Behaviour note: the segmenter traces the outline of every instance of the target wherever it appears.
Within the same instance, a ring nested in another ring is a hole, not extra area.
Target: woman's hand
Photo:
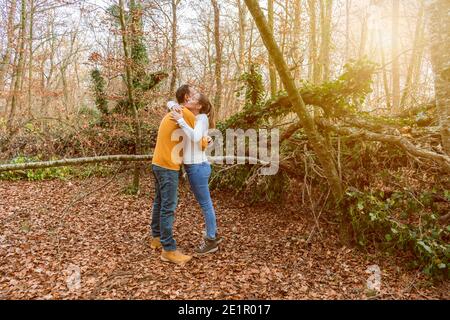
[[[182,112],[182,107],[179,105],[177,104],[173,106],[171,110],[172,111],[176,111],[180,113]]]
[[[173,120],[178,121],[178,120],[183,118],[183,117],[182,113],[175,110],[171,112],[171,116]]]

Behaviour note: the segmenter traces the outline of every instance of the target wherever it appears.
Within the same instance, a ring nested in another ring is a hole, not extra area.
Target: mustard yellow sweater
[[[159,127],[157,139],[152,161],[153,164],[164,168],[177,171],[180,169],[182,158],[181,152],[177,154],[176,153],[174,158],[172,155],[173,148],[181,142],[183,137],[176,141],[172,141],[172,135],[175,130],[179,129],[181,130],[176,121],[173,120],[168,112],[162,120]],[[183,107],[182,111],[183,117],[189,126],[194,127],[195,123],[195,117],[193,113],[189,110],[187,108]]]

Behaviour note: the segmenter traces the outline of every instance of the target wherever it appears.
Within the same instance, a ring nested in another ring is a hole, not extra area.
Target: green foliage
[[[245,101],[244,108],[249,109],[257,107],[262,105],[265,93],[264,86],[262,78],[262,74],[260,68],[257,64],[254,63],[250,65],[249,72],[243,73],[239,79],[241,81],[242,85],[240,89],[241,91],[245,90]]]
[[[242,165],[235,167],[228,170],[217,170],[213,168],[211,176],[210,183],[211,188],[227,189],[232,190],[241,191],[246,183],[248,178],[251,173],[252,166],[246,165]]]
[[[110,16],[112,19],[113,23],[117,26],[121,25],[120,24],[120,8],[117,4],[113,4],[106,9],[106,11]],[[128,21],[130,17],[127,11],[124,12],[124,17],[125,21]]]
[[[383,192],[372,192],[364,193],[354,189],[346,193],[345,203],[356,241],[361,246],[372,244],[380,244],[387,249],[401,249],[414,255],[415,259],[412,264],[413,267],[422,267],[426,274],[441,277],[448,277],[449,270],[450,244],[449,246],[450,227],[440,225],[433,199],[435,192],[424,192],[416,197],[411,192],[396,192],[387,197]]]
[[[132,184],[130,184],[128,185],[122,189],[123,194],[128,195],[136,196],[139,192],[139,188],[137,188]]]
[[[135,73],[138,76],[134,78],[138,78],[145,73],[145,68],[149,63],[148,55],[146,46],[145,46],[143,37],[138,30],[132,37],[131,56]],[[133,21],[136,25],[135,27],[139,30],[141,30],[141,25],[140,21]]]
[[[95,67],[95,69],[91,71],[91,77],[93,85],[92,87],[94,94],[95,100],[95,104],[97,108],[103,115],[107,115],[109,114],[108,107],[108,103],[106,98],[105,87],[105,81],[101,74],[99,69]]]
[[[252,190],[248,194],[247,200],[251,202],[270,202],[277,203],[281,202],[284,198],[287,182],[286,176],[281,170],[275,175],[258,175],[257,167],[250,165],[242,165],[222,171],[213,170],[212,173],[210,183],[211,188],[216,189],[234,191],[237,195],[248,190]]]
[[[322,109],[325,117],[335,117],[346,114],[355,113],[371,91],[372,77],[376,68],[375,64],[367,60],[359,60],[350,62],[344,66],[344,72],[340,77],[335,80],[316,85],[306,81],[303,81],[300,92],[306,104],[318,107]],[[249,74],[244,74],[243,79],[246,80],[245,88],[250,88],[246,90],[246,104],[243,110],[224,121],[217,126],[220,128],[240,128],[245,129],[250,127],[255,128],[273,119],[279,119],[294,111],[286,92],[280,92],[274,97],[264,102],[260,99],[253,105],[254,91],[259,92],[259,86],[257,81],[247,81],[255,78],[255,74]],[[263,97],[263,93],[259,93],[257,97]]]
[[[46,168],[23,170],[0,172],[0,180],[8,180],[15,181],[19,180],[38,181],[55,179],[66,180],[74,178],[79,178],[83,179],[95,176],[107,177],[117,170],[116,165],[112,164],[91,164],[78,167],[74,166],[66,166]],[[8,163],[15,164],[20,164],[40,161],[44,161],[41,156],[26,157],[26,156],[21,155],[16,157]],[[53,157],[49,160],[57,160],[57,157]]]
[[[218,123],[217,128],[222,131],[231,126],[229,124],[236,124],[238,121],[246,123],[253,123],[263,120],[260,116],[260,111],[264,104],[265,93],[262,75],[259,65],[254,63],[249,66],[249,71],[242,74],[239,78],[241,85],[237,91],[238,98],[244,91],[245,99],[243,112],[235,114],[226,120]],[[243,129],[247,127],[245,126],[235,126]]]
[[[0,173],[0,180],[21,180],[25,179],[31,181],[45,180],[54,179],[60,179],[64,180],[70,177],[72,172],[71,167],[54,167],[50,168],[47,168],[28,170],[9,171]],[[40,157],[32,157],[18,156],[9,163],[14,164],[20,164],[32,162],[40,161]]]

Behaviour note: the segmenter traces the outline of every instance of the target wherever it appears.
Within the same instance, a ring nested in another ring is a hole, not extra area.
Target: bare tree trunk
[[[11,0],[10,4],[7,23],[6,30],[7,28],[7,37],[6,50],[1,62],[0,67],[0,91],[3,91],[5,87],[5,78],[10,62],[11,55],[11,51],[13,46],[14,34],[14,13],[15,15],[17,0]]]
[[[245,58],[245,38],[246,16],[246,8],[244,4],[243,6],[242,0],[237,0],[239,17],[239,48],[238,75],[239,75],[243,72],[244,68]]]
[[[316,4],[316,0],[308,0],[308,4],[310,20],[310,25],[309,32],[310,36],[309,41],[309,79],[315,84],[319,83],[320,75],[320,69],[318,64],[317,49],[317,19]]]
[[[253,40],[254,24],[252,23],[250,23],[250,31],[249,44],[247,58],[247,64],[250,66],[252,63],[253,58],[252,54],[253,44]]]
[[[410,90],[410,94],[412,97],[416,94],[418,86],[419,84],[420,86],[421,71],[423,62],[423,58],[426,46],[425,37],[425,29],[426,24],[425,21],[425,17],[424,15],[423,23],[420,32],[418,44],[418,50],[416,60],[416,65],[413,71],[412,81]]]
[[[213,64],[211,50],[211,32],[209,16],[208,17],[207,25],[205,26],[206,30],[207,41],[206,44],[206,49],[208,65],[208,74],[209,78],[212,78],[213,74]],[[213,86],[211,83],[210,90],[211,91]]]
[[[364,56],[366,52],[366,48],[368,32],[368,13],[366,8],[363,14],[361,29],[360,42],[359,51],[358,55],[359,59],[362,59]]]
[[[221,109],[222,87],[222,48],[220,38],[220,12],[219,5],[217,0],[211,0],[213,8],[214,14],[214,39],[216,56],[215,59],[215,77],[216,89],[214,101],[214,105],[217,116]]]
[[[386,70],[386,66],[384,49],[382,45],[382,39],[381,30],[379,33],[379,43],[381,60],[382,66],[383,80],[383,84],[386,97],[386,106],[388,110],[391,110],[391,100],[389,88],[389,83],[387,74]]]
[[[322,35],[321,40],[320,59],[321,69],[322,73],[321,78],[322,81],[328,81],[329,77],[330,69],[330,53],[331,35],[332,29],[331,31],[332,12],[333,0],[320,0],[321,8],[321,33]]]
[[[392,78],[393,102],[392,107],[395,112],[400,112],[400,77],[399,54],[399,29],[400,7],[400,0],[393,0],[393,18],[392,41]]]
[[[303,60],[301,51],[300,47],[301,37],[302,37],[301,32],[301,12],[302,14],[301,8],[302,0],[295,0],[294,5],[294,16],[293,39],[293,59],[295,68],[294,73],[294,78],[297,85],[299,84],[301,79],[302,65]]]
[[[13,123],[16,111],[18,104],[20,89],[21,82],[23,75],[25,52],[26,22],[26,0],[22,0],[21,9],[21,22],[20,33],[21,31],[20,39],[20,43],[18,57],[18,61],[15,79],[14,90],[12,97],[11,103],[11,107],[10,112],[7,123],[7,127],[10,132],[12,132]]]
[[[171,76],[169,92],[169,96],[171,97],[174,95],[177,77],[177,21],[177,7],[180,1],[181,0],[172,0],[171,4],[172,6],[172,28],[171,51]]]
[[[33,74],[33,39],[34,9],[35,11],[34,4],[34,0],[30,0],[30,8],[29,29],[29,56],[28,77],[28,112],[29,116],[32,116],[32,90],[33,80],[32,82]]]
[[[280,19],[280,24],[279,29],[282,30],[281,35],[281,49],[280,47],[283,56],[285,56],[286,44],[286,40],[289,33],[289,22],[288,24],[289,16],[289,0],[285,0],[283,10],[284,8],[284,14],[283,18]],[[281,13],[280,16],[281,18]]]
[[[413,46],[413,50],[411,56],[410,62],[408,67],[405,87],[403,93],[400,104],[402,109],[404,109],[406,103],[409,96],[411,92],[413,81],[414,72],[418,64],[420,65],[420,61],[418,62],[420,55],[419,53],[421,49],[419,48],[422,44],[421,43],[421,38],[422,30],[424,26],[423,24],[424,12],[424,1],[422,0],[418,15],[415,31],[414,41]]]
[[[285,56],[286,49],[287,43],[287,39],[291,32],[290,29],[290,25],[289,21],[291,16],[292,16],[290,12],[289,3],[293,1],[291,0],[285,0],[284,7],[284,16],[281,22],[281,31],[282,29],[281,35],[282,39],[281,40],[281,51],[283,56]],[[277,91],[283,91],[284,89],[282,81],[278,81],[277,84]]]
[[[35,162],[31,162],[16,164],[0,164],[0,172],[23,170],[28,170],[66,166],[74,166],[87,164],[100,163],[123,162],[135,162],[152,161],[153,155],[149,155],[113,155],[90,157],[76,158],[55,160]],[[220,163],[231,161],[255,163],[265,166],[270,165],[271,163],[258,158],[251,157],[231,156],[208,156],[208,160],[213,163],[215,162]]]
[[[120,23],[121,27],[122,37],[122,41],[125,58],[125,62],[126,80],[128,96],[129,101],[134,118],[136,153],[139,155],[142,152],[141,147],[141,131],[140,124],[138,116],[137,108],[135,104],[134,98],[133,81],[132,69],[130,65],[131,61],[129,51],[128,41],[127,34],[127,29],[124,16],[124,7],[123,0],[119,0]],[[133,191],[137,193],[139,191],[140,167],[137,163],[134,170],[133,187]]]
[[[351,0],[346,0],[346,41],[345,61],[348,61],[350,58],[350,14]]]
[[[313,120],[307,111],[305,104],[296,86],[291,74],[271,31],[260,7],[257,0],[245,0],[247,6],[253,17],[260,32],[263,41],[270,55],[273,59],[276,68],[285,87],[294,109],[304,127],[305,132],[324,170],[325,175],[331,188],[331,191],[336,201],[339,201],[343,195],[343,187],[334,162],[329,151],[326,147],[325,139],[319,134]]]
[[[277,77],[276,70],[274,66],[273,60],[269,55],[269,69],[270,89],[271,95],[273,98],[276,94],[277,92]],[[268,0],[268,25],[271,32],[273,35],[274,29],[274,1],[272,0]]]
[[[448,16],[450,9],[450,2],[447,0],[431,0],[427,11],[429,14],[428,20],[430,33],[430,42],[431,56],[435,78],[435,86],[436,104],[439,110],[441,131],[441,136],[443,148],[446,153],[450,156],[450,40],[450,22]]]
[[[68,121],[69,118],[69,112],[68,108],[69,102],[69,90],[67,82],[67,78],[66,71],[67,67],[64,62],[60,69],[61,79],[63,87],[63,103],[65,112],[65,116]]]
[[[80,158],[64,159],[47,161],[37,162],[32,162],[17,164],[0,164],[0,172],[10,171],[25,170],[37,169],[54,167],[67,166],[73,166],[94,163],[108,162],[127,161],[152,161],[152,155],[109,155],[107,156],[103,156]]]

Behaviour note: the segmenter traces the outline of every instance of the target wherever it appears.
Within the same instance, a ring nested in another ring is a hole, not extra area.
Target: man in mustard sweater
[[[163,261],[172,262],[178,264],[183,264],[189,261],[193,257],[184,254],[177,250],[176,242],[173,235],[174,212],[176,208],[178,199],[178,186],[179,172],[181,165],[181,155],[174,155],[173,150],[180,142],[180,140],[173,141],[172,136],[175,130],[179,129],[178,124],[171,117],[169,112],[163,119],[160,124],[158,132],[157,140],[152,161],[152,170],[154,174],[155,182],[155,196],[153,206],[151,227],[152,235],[151,247],[154,249],[163,248],[161,258]],[[177,100],[180,105],[184,104],[195,94],[195,90],[188,85],[184,85],[177,89],[176,96]],[[183,117],[190,126],[194,128],[195,120],[195,115],[184,106],[182,109]]]

